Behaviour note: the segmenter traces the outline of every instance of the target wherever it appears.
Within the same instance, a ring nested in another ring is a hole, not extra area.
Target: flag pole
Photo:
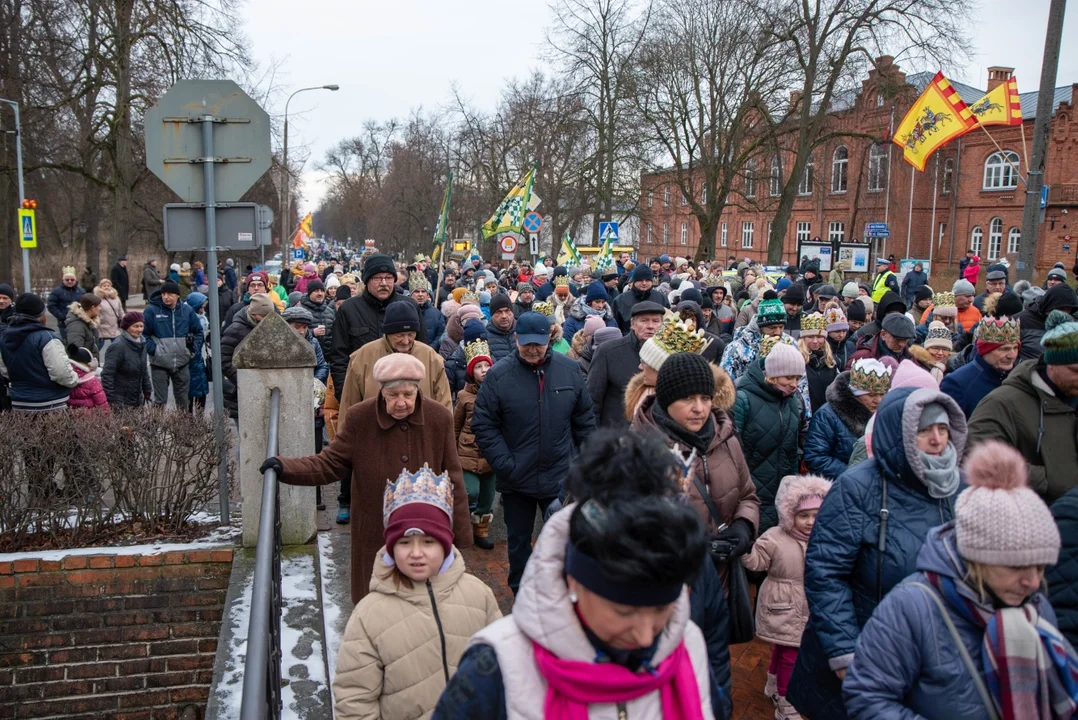
[[[1026,167],[1029,168],[1029,162],[1026,141],[1024,130],[1024,120],[1020,125],[1022,145],[1023,151],[1023,156],[1024,162]]]
[[[907,236],[907,241],[905,257],[908,258],[910,253],[910,248],[912,233],[912,223],[913,203],[914,185],[917,169],[910,164],[911,172],[911,178],[909,200],[909,202]]]
[[[888,132],[888,172],[884,211],[884,223],[887,224],[889,220],[889,205],[891,182],[892,151],[894,131],[895,109],[895,105],[892,103]],[[884,255],[886,251],[887,238],[883,238],[882,242]],[[879,245],[879,241],[877,241],[877,252]]]
[[[932,216],[930,230],[928,268],[930,274],[934,253],[935,245],[937,240],[936,235],[937,235],[935,219],[936,215],[940,166],[940,161],[939,154],[936,152],[935,161],[935,169],[933,189]]]
[[[1024,185],[1028,185],[1027,181],[1021,174],[1019,170],[1009,158],[1007,154],[998,143],[995,139],[982,124],[978,123],[978,125],[990,139],[999,152],[1004,161],[1009,165]],[[1023,133],[1023,148],[1024,146],[1024,131]]]

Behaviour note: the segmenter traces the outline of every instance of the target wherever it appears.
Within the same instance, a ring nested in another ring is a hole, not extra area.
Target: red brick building
[[[896,126],[933,76],[932,72],[907,76],[887,57],[882,57],[856,94],[837,101],[830,131],[848,134],[817,148],[801,182],[785,235],[784,261],[796,260],[798,240],[864,241],[866,223],[887,221],[891,236],[879,246],[881,254],[932,260],[935,267],[957,263],[970,246],[986,261],[1006,256],[1016,268],[1025,189],[1014,168],[1025,175],[1026,149],[1032,139],[1038,92],[1020,95],[1026,143],[1023,147],[1022,127],[990,127],[992,138],[979,128],[939,150],[921,174],[903,160],[899,146],[872,141],[887,136],[893,104]],[[1078,130],[1071,129],[1078,100],[1078,84],[1055,89],[1045,182],[1050,185],[1049,202],[1039,234],[1036,267],[1042,272],[1061,259],[1070,268],[1078,248]],[[759,157],[738,178],[717,232],[716,256],[763,259],[781,187],[780,172],[793,164],[792,153],[779,157]],[[662,253],[693,258],[699,241],[699,228],[668,170],[642,175],[640,253],[643,258]],[[991,67],[987,90],[953,83],[962,98],[969,104],[1011,77],[1011,68]],[[1071,229],[1068,209],[1074,209],[1075,228]],[[1024,78],[1019,82],[1028,88],[1037,78]]]

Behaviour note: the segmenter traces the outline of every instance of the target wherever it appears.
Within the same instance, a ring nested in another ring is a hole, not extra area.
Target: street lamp
[[[282,268],[288,261],[286,244],[291,237],[287,232],[287,227],[290,222],[289,215],[290,196],[289,187],[289,172],[287,164],[288,152],[288,107],[291,100],[296,95],[303,92],[323,89],[333,91],[339,90],[339,85],[335,84],[302,88],[292,93],[286,101],[284,121],[283,160],[284,182],[283,180],[284,195],[282,203],[281,236],[281,252]]]
[[[10,105],[14,109],[16,143],[19,207],[22,207],[25,199],[25,193],[21,144],[21,128],[18,102],[6,99],[0,97],[0,102]],[[24,286],[24,292],[31,292],[30,277],[30,262],[28,249],[24,247],[22,251]]]

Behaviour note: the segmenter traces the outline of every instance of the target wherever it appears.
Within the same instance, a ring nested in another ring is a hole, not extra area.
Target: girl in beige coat
[[[341,646],[333,685],[337,720],[413,720],[430,717],[446,684],[456,669],[470,637],[502,616],[490,587],[466,572],[464,560],[452,543],[453,487],[446,472],[436,476],[425,464],[416,474],[403,471],[396,482],[386,486],[383,507],[386,546],[378,552],[369,592],[359,603],[350,617]]]
[[[831,485],[830,481],[816,475],[794,476],[784,477],[775,496],[779,525],[768,530],[757,539],[750,553],[741,558],[746,570],[768,572],[757,597],[756,631],[758,638],[774,644],[764,692],[777,705],[776,720],[796,720],[801,717],[786,699],[786,692],[809,613],[804,588],[805,552],[818,510]]]

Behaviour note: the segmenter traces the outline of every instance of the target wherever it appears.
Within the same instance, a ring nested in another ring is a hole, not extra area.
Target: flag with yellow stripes
[[[1012,77],[989,92],[971,105],[970,109],[977,121],[983,126],[1001,125],[1008,126],[1021,125],[1023,121],[1016,79]]]
[[[939,71],[912,106],[896,129],[892,141],[902,148],[904,159],[922,172],[928,160],[934,152],[952,140],[958,138],[977,126],[977,119],[947,79]]]

